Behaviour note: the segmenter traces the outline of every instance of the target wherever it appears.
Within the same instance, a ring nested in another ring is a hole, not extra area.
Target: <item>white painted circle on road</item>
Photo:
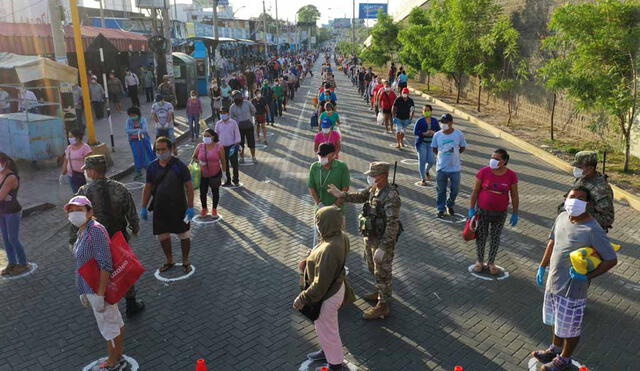
[[[535,371],[539,370],[539,361],[535,358],[530,358],[528,362],[528,370],[531,371]],[[576,367],[578,369],[585,365],[580,364],[580,363],[573,359],[572,360],[572,365]]]
[[[473,264],[468,267],[468,272],[473,276],[480,279],[490,281],[503,280],[509,277],[509,272],[504,269],[503,267],[496,265],[496,268],[500,269],[502,273],[498,275],[491,275],[487,268],[486,270],[487,274],[483,269],[483,273],[477,273],[473,271],[475,264]]]
[[[29,265],[29,270],[26,271],[18,275],[12,276],[0,276],[2,279],[7,280],[13,280],[23,278],[28,276],[32,274],[37,270],[38,266],[35,262],[31,262],[26,263]]]
[[[268,147],[269,146],[262,143],[257,143],[256,145],[255,143],[255,148],[257,148],[264,149]]]
[[[134,190],[141,189],[144,187],[144,183],[135,181],[133,182],[125,183],[124,185],[126,189],[130,190]]]
[[[444,218],[437,218],[437,215],[436,218],[437,220],[448,223],[455,224],[465,223],[467,218],[463,215],[455,212],[454,216],[447,215],[446,214]]]
[[[194,217],[191,221],[192,223],[197,224],[214,224],[219,222],[224,219],[222,217],[219,213],[218,215],[215,219],[213,216],[209,215],[203,216],[199,215]]]
[[[170,278],[164,277],[159,273],[162,273],[157,268],[154,275],[157,280],[164,282],[172,282],[186,279],[190,277],[195,273],[196,269],[196,267],[192,264],[191,263],[191,268],[192,268],[190,272],[184,275],[173,278]],[[182,262],[174,262],[175,266],[171,269],[183,269]]]
[[[431,181],[427,181],[425,185],[422,184],[421,181],[418,181],[413,184],[420,187],[431,187],[435,186],[435,183]]]
[[[127,361],[128,365],[129,366],[124,369],[132,371],[136,371],[139,369],[139,365],[137,361],[134,359],[126,355],[121,356]],[[83,371],[89,371],[94,367],[105,361],[108,357],[103,357],[91,363],[83,368]]]
[[[405,159],[400,161],[401,163],[409,165],[415,165],[419,164],[419,160],[415,159]]]
[[[237,185],[233,184],[229,186],[221,186],[222,189],[234,189],[243,187],[244,184],[241,182]]]

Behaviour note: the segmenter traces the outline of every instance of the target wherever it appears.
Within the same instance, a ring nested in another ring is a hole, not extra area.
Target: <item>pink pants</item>
[[[344,359],[343,348],[339,332],[338,311],[342,304],[344,298],[345,288],[343,283],[337,292],[322,303],[321,309],[319,317],[314,323],[316,332],[328,363],[336,365],[342,364]]]

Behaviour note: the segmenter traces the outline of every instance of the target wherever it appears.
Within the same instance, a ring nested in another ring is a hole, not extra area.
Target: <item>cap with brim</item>
[[[81,169],[83,170],[88,169],[92,169],[96,167],[106,167],[106,159],[104,155],[94,155],[90,156],[86,156],[84,164]]]
[[[597,166],[598,161],[597,156],[597,152],[593,151],[580,151],[576,153],[573,163],[572,161],[572,166],[576,167],[587,166]]]
[[[408,88],[403,88],[401,92],[403,93],[401,94],[409,94],[410,92]]]
[[[318,149],[317,155],[324,157],[331,153],[335,153],[336,149],[334,144],[330,142],[321,143]]]
[[[74,196],[74,197],[70,199],[68,203],[64,205],[64,211],[68,213],[68,210],[71,205],[80,206],[87,206],[91,208],[92,208],[92,204],[90,200],[87,197],[83,196]]]
[[[373,162],[369,164],[369,169],[363,173],[366,175],[375,176],[383,174],[388,173],[391,166],[391,164],[386,162]]]

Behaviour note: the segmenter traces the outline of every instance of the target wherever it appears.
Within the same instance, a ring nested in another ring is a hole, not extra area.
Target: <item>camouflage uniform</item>
[[[379,236],[374,233],[364,237],[365,248],[364,255],[369,270],[374,276],[376,283],[378,305],[383,305],[387,308],[392,296],[392,264],[394,256],[396,242],[402,227],[399,219],[400,215],[401,200],[395,185],[387,184],[382,190],[371,186],[360,192],[346,193],[343,197],[344,201],[355,203],[369,203],[368,214],[375,219],[377,209],[382,210],[386,219],[386,223],[383,234]],[[370,168],[365,174],[373,176],[389,172],[390,164],[382,162],[375,162],[370,164]],[[384,253],[383,261],[379,264],[374,261],[373,257],[377,249],[382,249]]]
[[[583,186],[588,189],[591,193],[593,200],[587,207],[587,211],[595,218],[602,228],[606,231],[613,225],[614,219],[613,191],[607,181],[607,177],[597,171],[593,176],[587,177],[576,178],[573,184],[573,187]],[[592,151],[580,151],[575,156],[575,161],[571,164],[575,167],[597,167],[597,153]]]

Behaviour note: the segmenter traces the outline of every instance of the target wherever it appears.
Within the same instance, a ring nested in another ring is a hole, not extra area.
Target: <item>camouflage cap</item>
[[[105,156],[103,155],[92,155],[87,157],[86,156],[84,165],[81,169],[93,169],[97,168],[101,169],[105,169],[107,165]]]
[[[572,162],[572,166],[578,167],[585,166],[596,166],[598,162],[597,152],[593,151],[581,151],[576,153],[574,161]]]
[[[391,164],[386,162],[371,162],[368,170],[363,173],[371,176],[375,176],[383,174],[388,173],[391,166]]]

